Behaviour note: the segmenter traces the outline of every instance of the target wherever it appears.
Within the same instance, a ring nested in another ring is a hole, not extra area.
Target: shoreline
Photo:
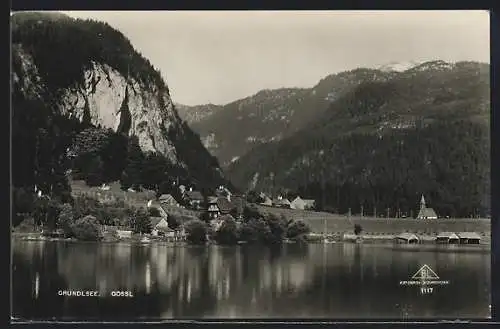
[[[314,245],[323,244],[335,244],[372,245],[401,246],[397,249],[407,251],[413,250],[417,251],[420,247],[426,249],[433,247],[440,250],[457,251],[465,252],[466,251],[480,251],[491,250],[491,243],[487,243],[482,241],[478,244],[440,244],[435,242],[431,235],[417,243],[403,243],[395,241],[393,236],[378,236],[362,235],[360,239],[356,240],[350,239],[343,239],[340,237],[327,237],[326,242],[322,235],[315,235],[314,238],[308,237],[306,244]],[[78,240],[74,238],[61,238],[47,237],[43,236],[39,233],[23,233],[17,232],[11,234],[11,240],[31,242],[63,242],[100,244],[104,245],[109,244],[119,244],[140,245],[144,246],[153,245],[173,246],[180,247],[185,246],[206,247],[218,244],[210,242],[201,245],[191,244],[185,241],[171,241],[152,238],[148,237],[148,241],[143,241],[138,237],[126,239],[107,239],[96,241],[90,241]],[[282,245],[292,245],[299,244],[300,242],[288,240],[284,240]],[[246,243],[239,243],[233,246],[246,246]]]

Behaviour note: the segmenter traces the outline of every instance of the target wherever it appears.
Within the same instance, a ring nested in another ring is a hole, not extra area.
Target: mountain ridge
[[[222,105],[218,105],[216,111],[205,111],[205,106],[195,107],[184,107],[185,114],[192,110],[193,116],[197,116],[200,111],[205,113],[196,120],[190,120],[186,114],[184,118],[189,124],[200,136],[205,146],[219,161],[224,168],[228,166],[253,148],[268,142],[279,140],[296,132],[320,115],[333,102],[346,92],[364,82],[373,81],[387,81],[399,76],[410,76],[414,74],[424,74],[429,71],[452,69],[470,62],[447,63],[443,61],[432,60],[425,62],[414,62],[401,72],[393,70],[382,70],[375,68],[358,68],[329,75],[320,80],[312,88],[283,88],[262,90],[250,96]]]

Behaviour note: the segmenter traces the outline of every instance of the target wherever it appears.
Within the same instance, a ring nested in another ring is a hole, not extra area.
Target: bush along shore
[[[222,245],[250,244],[269,245],[274,245],[289,242],[303,243],[307,242],[307,236],[310,231],[309,227],[302,221],[293,221],[288,219],[283,216],[267,215],[263,215],[254,209],[245,207],[244,214],[241,218],[236,219],[230,215],[225,215],[207,222],[200,220],[191,220],[185,224],[186,239],[188,243],[197,245],[209,243],[214,243]]]
[[[160,212],[154,207],[148,208],[134,207],[119,201],[104,203],[85,195],[79,195],[70,202],[62,203],[42,197],[36,200],[32,212],[25,214],[25,219],[13,229],[12,237],[27,240],[52,240],[110,242],[123,241],[140,243],[159,242],[165,242],[186,243],[196,245],[215,243],[224,245],[251,244],[272,245],[287,242],[308,242],[307,236],[310,232],[309,226],[300,220],[290,220],[285,217],[272,214],[263,214],[254,207],[245,207],[241,215],[236,219],[229,214],[223,215],[216,218],[211,218],[205,213],[201,213],[199,218],[189,217],[184,217],[178,214],[168,214],[166,221],[168,225],[167,232],[154,228],[152,218],[162,219]]]

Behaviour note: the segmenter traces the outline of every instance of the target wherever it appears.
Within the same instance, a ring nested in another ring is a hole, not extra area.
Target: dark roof
[[[162,217],[150,217],[151,224],[153,228],[164,218]]]
[[[220,211],[223,212],[229,212],[233,207],[232,203],[225,198],[223,197],[219,197],[217,200],[217,205]]]
[[[198,191],[187,191],[186,194],[187,197],[192,200],[196,200],[203,201],[203,195]]]
[[[162,217],[150,217],[151,224],[153,229],[159,224],[162,219],[165,219]],[[161,227],[157,229],[161,229],[163,231],[174,231],[168,227]]]
[[[218,197],[224,197],[228,195],[228,193],[224,190],[216,190],[215,195]]]
[[[279,205],[287,205],[289,206],[291,204],[289,200],[287,199],[277,199],[273,201],[274,204]]]
[[[224,215],[218,218],[220,219],[217,220],[221,221],[230,220],[235,221],[234,217],[229,214],[225,214],[227,215]]]
[[[209,198],[208,196],[208,203],[211,204],[216,204],[217,202],[217,200],[218,198],[214,196],[210,196]]]
[[[162,203],[175,204],[177,204],[177,202],[174,197],[170,194],[163,194],[159,197],[159,201]]]
[[[412,240],[416,239],[419,240],[418,236],[412,233],[408,233],[404,232],[406,233],[402,233],[396,236],[396,238],[407,240]]]
[[[246,201],[244,197],[239,195],[233,195],[231,198],[231,202],[233,206],[238,206],[242,207],[244,206]]]
[[[273,202],[270,198],[266,196],[264,199],[264,201],[260,204],[272,204]]]

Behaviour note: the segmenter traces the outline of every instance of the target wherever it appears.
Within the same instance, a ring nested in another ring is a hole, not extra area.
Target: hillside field
[[[123,200],[127,205],[135,207],[146,207],[149,200],[155,200],[155,193],[152,191],[130,192],[121,190],[119,181],[107,185],[111,188],[106,191],[101,190],[100,187],[90,187],[85,184],[85,182],[78,180],[70,180],[70,184],[73,198],[79,195],[86,195],[97,199],[102,202],[109,201],[116,201]]]
[[[278,215],[284,214],[288,218],[295,220],[302,220],[310,226],[313,233],[323,233],[326,219],[326,233],[337,233],[341,234],[347,232],[352,233],[355,224],[361,225],[364,234],[386,234],[391,235],[405,232],[409,232],[417,234],[434,235],[440,232],[476,232],[489,239],[491,228],[491,223],[489,219],[472,219],[468,218],[456,219],[421,220],[413,219],[391,218],[378,218],[354,216],[348,217],[344,215],[339,215],[330,213],[276,208],[258,205],[258,210],[264,213],[272,213]]]

